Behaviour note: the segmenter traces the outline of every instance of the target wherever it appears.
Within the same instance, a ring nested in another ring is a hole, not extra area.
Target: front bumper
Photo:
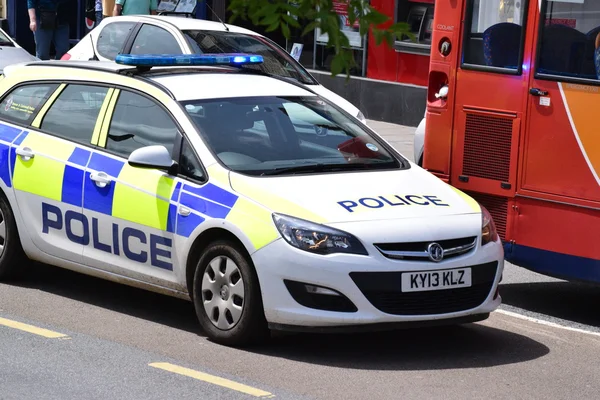
[[[280,238],[252,255],[261,287],[265,316],[271,327],[275,329],[298,330],[359,330],[384,329],[434,323],[460,323],[484,319],[501,304],[501,298],[497,292],[504,266],[502,246],[500,242],[477,247],[474,252],[438,263],[428,262],[391,260],[379,254],[364,256],[340,254],[321,256],[296,249]],[[400,288],[399,277],[404,272],[442,270],[472,266],[473,283],[470,288],[403,293]],[[336,302],[311,302],[298,297],[297,289],[306,284],[323,289],[330,294],[320,294],[321,299],[336,297],[330,291],[336,292],[351,303],[352,307],[342,307],[345,303],[338,298]],[[329,311],[335,309],[344,311]]]

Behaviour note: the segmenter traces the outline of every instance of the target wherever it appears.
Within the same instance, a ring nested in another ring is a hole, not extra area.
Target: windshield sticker
[[[385,196],[369,197],[361,198],[357,200],[351,200],[337,201],[338,204],[349,212],[353,212],[368,209],[376,209],[400,206],[429,206],[446,207],[451,206],[434,195],[387,195]]]
[[[367,143],[366,146],[368,149],[374,152],[377,152],[379,150],[377,146],[371,143]]]

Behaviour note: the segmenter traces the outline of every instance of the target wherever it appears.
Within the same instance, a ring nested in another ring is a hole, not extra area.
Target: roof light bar
[[[205,54],[183,55],[163,55],[157,54],[141,55],[121,54],[117,55],[115,61],[119,64],[140,67],[170,66],[195,65],[208,65],[206,66],[231,65],[233,66],[251,64],[259,64],[264,62],[263,57],[259,55],[238,53],[224,54]]]

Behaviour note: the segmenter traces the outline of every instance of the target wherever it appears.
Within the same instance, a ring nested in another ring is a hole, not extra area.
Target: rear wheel
[[[0,280],[5,281],[15,276],[17,271],[24,267],[25,258],[20,241],[13,213],[7,199],[2,195],[0,195]]]
[[[244,253],[233,243],[226,241],[218,241],[209,245],[202,254],[196,268],[193,284],[193,297],[196,314],[203,329],[209,338],[218,343],[231,346],[240,346],[255,343],[265,338],[269,332],[267,328],[257,276],[255,271]]]

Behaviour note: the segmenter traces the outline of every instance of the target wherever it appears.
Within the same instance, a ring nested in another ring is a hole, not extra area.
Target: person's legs
[[[50,46],[52,40],[53,34],[53,30],[46,30],[40,28],[40,24],[39,20],[37,24],[38,28],[34,33],[34,38],[36,46],[36,57],[42,60],[49,60]]]
[[[56,60],[60,60],[63,55],[69,51],[70,47],[69,41],[70,33],[70,27],[68,24],[58,25],[54,31],[54,35],[53,39],[56,52]]]
[[[103,16],[103,12],[101,11],[97,11],[95,12],[96,16],[95,26],[97,26],[101,23]]]

